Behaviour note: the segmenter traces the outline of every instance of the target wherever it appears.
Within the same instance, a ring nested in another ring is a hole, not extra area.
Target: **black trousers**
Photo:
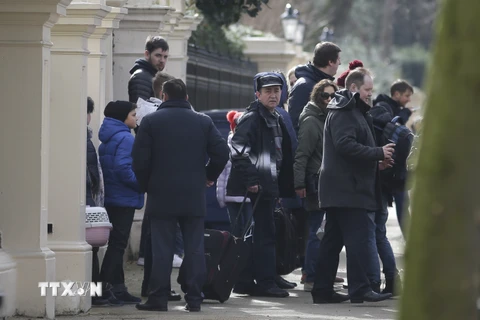
[[[375,232],[374,213],[370,213],[363,209],[341,208],[327,208],[326,213],[327,219],[324,236],[320,245],[320,249],[316,267],[314,287],[311,293],[312,295],[327,298],[333,294],[333,288],[339,262],[339,255],[344,245],[345,245],[347,253],[347,267],[348,289],[351,298],[359,298],[371,290],[370,283],[367,277],[367,272],[370,266],[370,254],[369,239]]]
[[[244,286],[249,287],[255,279],[259,291],[264,291],[276,286],[275,282],[276,272],[276,246],[275,228],[274,213],[276,199],[261,197],[253,214],[255,224],[254,227],[252,252],[251,259],[246,267],[241,274],[240,279],[238,283],[239,287]],[[257,202],[256,195],[251,198],[252,203]]]
[[[144,214],[142,225],[142,236],[143,246],[144,268],[144,275],[142,285],[142,293],[145,289],[149,293],[149,284],[152,268],[153,261],[152,252],[152,248],[151,229],[150,220],[148,215]],[[143,229],[145,225],[145,231]]]
[[[92,247],[92,282],[99,282],[101,281],[100,274],[100,270],[99,261],[98,257],[99,247]]]
[[[185,270],[185,283],[181,286],[184,289],[186,302],[191,306],[199,306],[203,300],[202,295],[202,289],[206,280],[206,266],[204,248],[204,217],[181,217],[163,218],[150,217],[151,238],[153,257],[153,271],[150,276],[149,286],[151,290],[149,297],[157,303],[167,303],[170,290],[172,265],[175,247],[176,226],[178,222],[182,232],[184,243],[185,254],[182,265]]]
[[[135,212],[135,208],[123,207],[106,207],[107,212],[111,223],[112,223],[113,229],[111,230],[107,250],[102,265],[100,276],[101,280],[112,285],[114,291],[121,291],[126,289],[124,283],[125,283],[123,263],[123,258],[128,242]]]

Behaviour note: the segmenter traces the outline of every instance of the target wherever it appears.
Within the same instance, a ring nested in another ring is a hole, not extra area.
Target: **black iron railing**
[[[189,45],[188,50],[189,59],[187,65],[187,86],[189,95],[189,99],[191,103],[197,111],[216,109],[236,109],[246,107],[250,102],[254,100],[253,81],[253,77],[257,72],[258,68],[256,63],[226,56],[211,52],[193,45]]]

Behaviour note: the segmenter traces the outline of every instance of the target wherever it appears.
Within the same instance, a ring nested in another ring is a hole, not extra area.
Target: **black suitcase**
[[[278,275],[285,275],[289,274],[297,268],[297,256],[298,252],[297,247],[297,236],[294,216],[288,211],[282,207],[277,207],[274,212],[274,216],[276,233],[276,270]]]
[[[234,285],[237,283],[241,273],[250,259],[254,225],[253,218],[253,214],[260,198],[260,193],[252,209],[252,216],[248,221],[242,236],[238,238],[231,235],[229,232],[216,230],[206,229],[204,233],[205,238],[204,241],[207,276],[206,282],[203,288],[204,299],[213,300],[217,300],[222,303],[228,300]],[[183,282],[184,271],[182,264],[177,281],[181,286]],[[242,213],[247,197],[248,193],[245,197],[240,210]]]

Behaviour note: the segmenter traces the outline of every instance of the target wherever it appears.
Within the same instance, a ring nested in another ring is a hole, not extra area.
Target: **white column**
[[[115,7],[108,7],[109,12],[102,22],[100,26],[96,28],[94,32],[90,37],[88,41],[88,46],[90,53],[88,57],[88,82],[87,93],[95,101],[95,109],[91,119],[90,127],[93,131],[92,141],[97,148],[99,144],[98,131],[104,117],[103,112],[107,102],[112,100],[111,93],[107,93],[111,88],[110,84],[112,80],[112,67],[110,63],[113,61],[111,56],[112,50],[112,32],[114,28],[118,28],[119,22],[127,12],[126,9]]]
[[[49,196],[49,221],[52,225],[52,232],[48,237],[49,247],[56,253],[56,280],[87,281],[91,280],[91,247],[85,241],[85,199],[86,177],[86,114],[88,67],[88,39],[108,13],[109,9],[103,0],[89,1],[74,1],[67,7],[67,16],[60,18],[58,22],[52,29],[52,74],[50,128]],[[56,314],[74,314],[89,310],[91,305],[91,297],[57,297],[56,302]]]
[[[197,27],[201,20],[198,16],[183,16],[173,30],[168,39],[170,49],[169,54],[169,59],[167,64],[166,71],[173,76],[181,79],[186,83],[186,79],[188,56],[188,41],[191,35],[192,31],[196,30]]]
[[[144,57],[145,45],[146,38],[150,35],[159,35],[165,21],[169,22],[170,14],[174,12],[173,8],[168,6],[155,4],[158,1],[150,0],[128,0],[126,6],[128,13],[120,23],[119,29],[115,30],[114,34],[113,59],[113,94],[114,100],[128,100],[128,83],[130,76],[129,70],[133,67],[135,60]]]
[[[70,0],[61,0],[34,2],[27,0],[3,0],[0,9],[0,66],[3,76],[0,81],[1,108],[4,119],[9,119],[2,124],[2,130],[6,133],[0,136],[1,159],[0,174],[0,200],[1,208],[0,219],[2,246],[8,254],[0,253],[0,280],[7,290],[6,313],[10,315],[14,312],[20,315],[53,319],[55,315],[55,300],[52,296],[41,297],[38,282],[55,281],[55,255],[47,246],[49,134],[50,100],[50,49],[52,45],[50,35],[51,28],[60,15],[65,15]],[[17,278],[15,278],[15,267],[11,258],[15,259]]]

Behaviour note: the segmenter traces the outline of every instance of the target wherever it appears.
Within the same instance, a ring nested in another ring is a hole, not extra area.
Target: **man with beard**
[[[324,79],[334,80],[334,76],[337,72],[338,68],[341,63],[340,58],[341,49],[336,44],[329,42],[321,42],[316,45],[314,51],[313,63],[309,62],[305,65],[297,66],[295,70],[295,76],[297,79],[291,91],[288,103],[288,110],[290,115],[296,132],[298,133],[299,125],[298,121],[304,107],[308,104],[311,93],[315,84]]]
[[[169,48],[167,41],[163,37],[157,36],[153,37],[149,36],[146,41],[144,58],[136,60],[134,65],[130,71],[131,76],[128,85],[129,101],[136,104],[139,97],[145,100],[155,96],[155,93],[152,86],[152,80],[158,71],[163,71],[168,60]]]
[[[312,295],[314,303],[339,303],[350,299],[352,303],[375,302],[390,298],[393,294],[378,294],[373,291],[366,273],[371,269],[371,258],[375,227],[374,219],[375,213],[381,206],[381,194],[378,170],[390,165],[394,149],[394,144],[388,144],[383,147],[376,147],[372,118],[368,113],[373,89],[373,81],[370,72],[363,68],[357,68],[350,73],[346,80],[346,89],[336,92],[334,99],[328,104],[328,114],[325,122],[323,160],[321,165],[319,181],[319,195],[320,207],[326,211],[327,220],[318,258],[322,263],[317,264]],[[348,295],[336,293],[333,288],[338,262],[338,256],[345,244],[347,254]]]

